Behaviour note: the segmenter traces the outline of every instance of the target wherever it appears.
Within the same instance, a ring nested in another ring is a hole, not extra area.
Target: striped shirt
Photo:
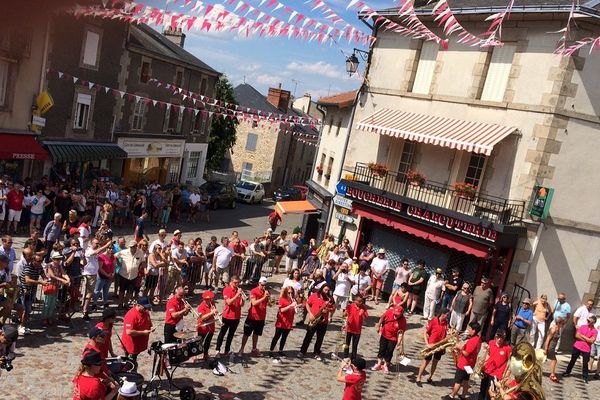
[[[34,290],[36,285],[26,284],[25,279],[26,276],[35,281],[38,280],[42,271],[42,268],[36,268],[33,264],[29,263],[23,263],[23,265],[19,275],[19,286],[21,294],[25,291],[29,291]]]

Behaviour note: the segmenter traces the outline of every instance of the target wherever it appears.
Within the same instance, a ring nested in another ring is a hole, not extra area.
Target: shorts
[[[546,358],[548,360],[555,361],[557,360],[556,355],[556,349],[554,348],[549,348],[547,353]],[[592,350],[593,348],[594,344],[593,346],[592,344]]]
[[[39,219],[41,218],[43,214],[42,213],[38,214],[36,213],[30,212],[31,219]]]
[[[212,264],[205,262],[202,267],[202,273],[205,274],[209,274],[212,268]]]
[[[445,350],[441,350],[441,351],[436,352],[429,356],[424,358],[425,360],[430,361],[433,359],[437,360],[439,361],[445,353]]]
[[[345,310],[347,306],[348,302],[348,297],[340,296],[338,296],[334,294],[333,296],[335,300],[336,309],[340,309]]]
[[[394,289],[398,290],[400,288],[400,284],[397,284],[395,281],[392,285],[392,289]]]
[[[217,281],[222,280],[225,284],[229,283],[229,279],[230,269],[229,264],[227,267],[223,268],[216,267],[214,270],[215,278]]]
[[[22,210],[17,211],[12,209],[9,209],[8,218],[8,220],[9,222],[13,221],[20,222]]]
[[[244,336],[249,336],[253,334],[260,336],[262,335],[265,324],[264,320],[260,321],[247,318],[244,324],[243,333]]]
[[[95,289],[97,277],[96,275],[84,275],[83,277],[84,281],[84,285],[85,289],[84,293],[86,298],[91,298],[93,293]]]
[[[457,368],[454,379],[454,383],[456,384],[460,384],[464,382],[469,380],[470,376],[470,374],[469,374],[465,371],[463,369]]]
[[[591,345],[591,348],[590,357],[594,358],[598,358],[600,355],[600,345],[595,343]]]
[[[375,289],[382,289],[384,284],[384,280],[382,279],[373,279]]]
[[[421,293],[422,289],[422,285],[417,285],[415,286],[408,286],[409,290],[408,291],[414,295],[419,296]]]
[[[127,279],[120,275],[119,280],[119,293],[122,294],[126,292],[128,292],[132,294],[135,293],[136,289],[136,278],[132,279]]]

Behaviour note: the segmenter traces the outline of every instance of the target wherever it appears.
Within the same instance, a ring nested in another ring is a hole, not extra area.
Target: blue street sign
[[[345,196],[347,191],[347,186],[340,181],[340,182],[337,183],[335,188],[337,193],[342,196]]]

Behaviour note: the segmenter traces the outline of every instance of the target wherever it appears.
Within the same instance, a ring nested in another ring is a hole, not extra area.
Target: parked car
[[[287,201],[302,200],[302,193],[298,188],[294,187],[290,187],[286,186],[287,187],[282,187],[276,190],[273,195],[273,199],[277,202],[282,201]]]
[[[236,208],[236,204],[237,192],[235,187],[232,183],[217,181],[208,181],[200,186],[200,190],[206,191],[210,197],[210,202],[209,207],[214,210],[220,207]]]
[[[237,196],[238,200],[241,201],[247,202],[251,204],[256,203],[262,203],[265,193],[264,186],[260,183],[250,181],[246,181],[242,180],[236,184]]]
[[[294,185],[293,187],[297,189],[301,192],[301,200],[305,200],[307,196],[308,192],[308,187],[301,185]]]

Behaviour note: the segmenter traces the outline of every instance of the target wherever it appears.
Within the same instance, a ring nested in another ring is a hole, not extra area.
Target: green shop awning
[[[127,159],[127,153],[116,144],[112,143],[75,142],[49,142],[47,141],[43,143],[48,150],[54,162],[81,162],[108,159]]]

